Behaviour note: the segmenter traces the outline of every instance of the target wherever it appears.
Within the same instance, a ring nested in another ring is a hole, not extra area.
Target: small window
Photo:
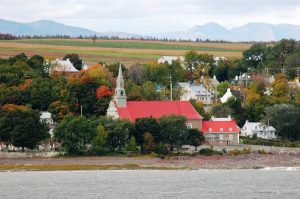
[[[222,140],[223,140],[223,134],[220,134],[219,139]]]
[[[121,91],[121,96],[123,96],[123,91]]]
[[[229,136],[229,140],[232,141],[233,139],[233,135],[230,134]]]
[[[187,126],[188,129],[192,129],[192,124],[190,123],[188,123]]]
[[[212,128],[207,129],[210,131],[208,132],[212,132]]]
[[[229,128],[229,132],[232,132],[234,130],[231,128]]]
[[[223,132],[224,129],[222,128],[220,128],[220,132]]]

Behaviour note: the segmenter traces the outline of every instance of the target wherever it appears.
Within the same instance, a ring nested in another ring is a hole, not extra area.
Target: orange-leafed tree
[[[101,86],[96,90],[96,94],[98,99],[104,97],[112,96],[113,95],[113,91],[108,88],[110,87],[105,86]]]

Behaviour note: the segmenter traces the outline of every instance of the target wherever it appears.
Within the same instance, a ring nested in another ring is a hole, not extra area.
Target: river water
[[[269,168],[271,169],[251,170],[186,170],[172,171],[140,170],[130,171],[126,170],[116,171],[55,171],[43,172],[39,171],[29,172],[0,172],[0,199],[15,198],[33,199],[56,198],[80,198],[84,199],[89,198],[119,198],[124,199],[141,198],[145,199],[166,198],[172,199],[177,198],[199,198],[203,199],[208,198],[275,198],[300,198],[300,168]]]

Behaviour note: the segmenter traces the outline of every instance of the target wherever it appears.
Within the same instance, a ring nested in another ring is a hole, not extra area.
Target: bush
[[[212,149],[214,148],[203,148],[205,149],[201,149],[199,152],[200,155],[204,155],[208,156],[215,155],[223,155],[223,152],[218,151],[214,150]]]
[[[290,141],[286,139],[269,139],[255,138],[254,136],[251,138],[247,137],[243,137],[241,140],[243,144],[256,145],[271,146],[288,147],[300,147],[300,146],[299,142],[295,141],[295,142]]]
[[[243,150],[241,150],[235,149],[228,152],[228,154],[233,156],[242,155],[250,154],[251,152],[251,148],[249,147],[245,148],[247,147],[243,148]]]

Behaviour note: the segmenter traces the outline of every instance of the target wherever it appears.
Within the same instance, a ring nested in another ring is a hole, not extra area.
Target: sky
[[[87,28],[93,30],[100,32],[111,31],[118,31],[141,34],[150,33],[169,32],[186,30],[196,25],[201,25],[210,22],[216,22],[225,27],[230,28],[239,26],[251,22],[262,22],[274,24],[285,23],[300,25],[300,0],[37,0],[0,0],[0,18],[21,22],[29,22],[42,19],[53,20],[69,25]]]

